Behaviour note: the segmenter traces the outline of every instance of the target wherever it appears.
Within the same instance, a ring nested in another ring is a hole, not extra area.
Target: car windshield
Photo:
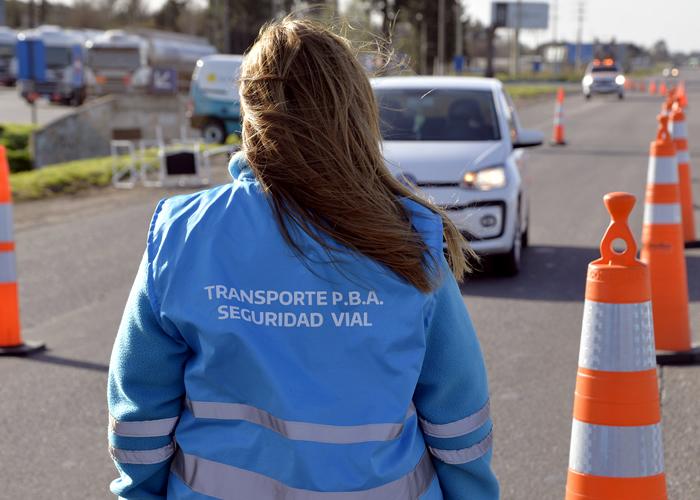
[[[604,72],[618,72],[618,70],[617,66],[595,66],[591,68],[591,72],[593,73]]]
[[[500,140],[499,127],[491,90],[441,89],[419,88],[410,89],[376,88],[375,93],[379,104],[381,132],[384,140],[392,141],[491,141]]]

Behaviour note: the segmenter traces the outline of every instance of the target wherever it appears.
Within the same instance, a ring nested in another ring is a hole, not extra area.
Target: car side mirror
[[[541,145],[544,141],[544,135],[540,131],[529,129],[519,129],[516,139],[512,143],[513,148],[519,148],[532,147]]]

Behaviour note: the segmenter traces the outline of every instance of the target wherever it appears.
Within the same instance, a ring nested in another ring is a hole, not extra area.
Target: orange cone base
[[[566,500],[667,500],[665,480],[665,474],[636,478],[617,478],[588,475],[569,470],[567,478],[566,495]]]
[[[554,140],[554,139],[550,141],[550,145],[555,146],[562,146],[566,145],[566,141],[562,140]]]
[[[0,356],[11,356],[22,357],[34,354],[42,351],[46,349],[45,343],[39,342],[26,342],[16,346],[0,347]]]
[[[696,365],[700,365],[700,346],[697,346],[685,351],[656,351],[656,360],[658,365],[681,366]]]

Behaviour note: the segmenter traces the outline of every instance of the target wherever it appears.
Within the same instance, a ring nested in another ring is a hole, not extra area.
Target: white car
[[[626,79],[621,70],[613,59],[608,58],[603,60],[596,59],[589,63],[582,81],[582,91],[586,99],[590,99],[593,94],[617,94],[619,99],[624,99],[624,87]]]
[[[384,155],[391,172],[415,186],[421,194],[443,208],[479,254],[492,256],[494,271],[504,275],[514,275],[520,270],[522,246],[527,245],[529,222],[528,197],[523,175],[527,156],[521,148],[540,145],[544,139],[541,132],[521,129],[516,112],[509,97],[498,80],[485,78],[451,77],[386,77],[373,79],[372,84],[380,109]]]

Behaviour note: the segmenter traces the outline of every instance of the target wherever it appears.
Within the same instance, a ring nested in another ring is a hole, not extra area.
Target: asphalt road
[[[529,178],[531,189],[531,247],[525,251],[523,273],[516,278],[475,277],[463,286],[464,297],[481,338],[489,369],[495,427],[495,465],[505,499],[562,499],[567,469],[572,407],[587,262],[597,257],[597,247],[608,220],[601,199],[606,192],[625,189],[641,198],[645,181],[648,145],[653,136],[660,99],[632,93],[625,101],[603,98],[587,103],[575,95],[565,102],[567,147],[543,147],[531,152]],[[24,338],[47,341],[50,352],[30,359],[0,359],[0,499],[109,498],[107,483],[116,475],[106,450],[105,382],[108,359],[117,324],[143,248],[148,220],[163,191],[138,189],[130,192],[107,190],[75,198],[20,204],[16,208],[16,232]],[[671,500],[700,499],[700,368],[664,368],[661,372],[666,466]],[[687,252],[693,329],[700,331],[700,250]],[[526,105],[520,112],[523,123],[550,133],[553,102]],[[700,164],[700,114],[689,108],[691,154]],[[689,75],[690,102],[700,102],[700,75]],[[641,234],[642,205],[638,204],[631,217],[634,234]],[[697,165],[694,184],[696,204],[700,202]]]
[[[32,123],[31,107],[19,96],[17,87],[4,87],[0,86],[0,123],[15,123],[28,124]],[[37,124],[42,125],[67,114],[75,110],[74,107],[54,105],[43,99],[38,101],[37,106]]]

